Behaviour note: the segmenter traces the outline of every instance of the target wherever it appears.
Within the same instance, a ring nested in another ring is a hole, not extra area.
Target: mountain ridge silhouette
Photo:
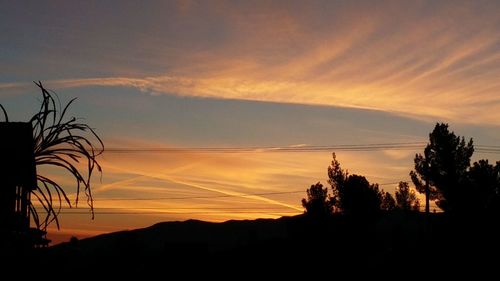
[[[387,212],[375,217],[355,217],[337,214],[324,220],[313,219],[305,214],[275,219],[231,220],[219,223],[193,220],[158,223],[144,228],[115,232],[59,244],[46,249],[43,260],[46,264],[55,261],[62,263],[65,272],[77,272],[89,267],[98,272],[115,273],[125,276],[135,275],[140,276],[165,272],[176,274],[220,276],[232,272],[250,272],[254,274],[266,272],[283,275],[311,274],[321,276],[321,271],[311,272],[312,268],[334,268],[338,274],[353,276],[368,274],[380,275],[380,269],[390,266],[391,271],[400,272],[412,271],[429,260],[433,273],[456,273],[460,270],[474,271],[478,274],[492,271],[497,261],[496,254],[500,248],[496,242],[499,232],[489,219],[455,218],[443,213],[429,214],[410,212]],[[286,269],[278,265],[285,264]]]

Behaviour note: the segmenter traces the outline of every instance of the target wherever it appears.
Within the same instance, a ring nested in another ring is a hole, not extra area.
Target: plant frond
[[[3,111],[5,122],[9,122],[8,115],[4,107],[2,107],[4,106],[0,104],[0,109]]]
[[[76,189],[74,204],[78,205],[80,193],[83,189],[93,220],[94,216],[93,201],[91,186],[91,179],[95,168],[102,175],[102,168],[96,159],[104,150],[104,145],[101,139],[89,125],[82,123],[76,117],[67,117],[69,108],[76,99],[72,99],[63,107],[58,97],[54,92],[46,90],[40,81],[35,83],[42,92],[42,99],[39,111],[30,120],[33,128],[34,150],[35,162],[37,166],[46,165],[51,166],[65,170],[75,179]],[[45,228],[54,221],[59,229],[59,223],[58,216],[61,210],[63,201],[71,207],[71,201],[62,187],[54,181],[47,177],[37,174],[37,188],[32,192],[46,213],[45,218],[41,219],[35,207],[32,203],[29,209],[38,228]],[[82,162],[87,164],[81,168]]]

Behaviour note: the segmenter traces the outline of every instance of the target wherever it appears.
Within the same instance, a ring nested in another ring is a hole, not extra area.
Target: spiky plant
[[[37,185],[31,194],[37,200],[38,204],[30,200],[29,205],[29,213],[38,229],[45,230],[50,223],[55,222],[59,229],[59,217],[64,201],[69,207],[78,206],[80,195],[83,189],[92,219],[94,218],[93,201],[91,186],[91,178],[95,169],[102,173],[101,167],[96,159],[104,150],[104,145],[102,141],[92,128],[75,117],[67,117],[67,111],[76,98],[72,99],[63,107],[55,93],[45,89],[40,81],[35,83],[40,89],[42,93],[42,99],[40,109],[30,120],[33,130],[35,163],[37,167],[44,166],[53,166],[67,171],[76,180],[76,191],[74,201],[72,202],[63,187],[49,176],[40,174],[40,169],[37,169]],[[36,207],[43,207],[44,212],[40,212]],[[82,162],[86,164],[86,168],[81,169]],[[2,106],[7,122],[8,117]]]

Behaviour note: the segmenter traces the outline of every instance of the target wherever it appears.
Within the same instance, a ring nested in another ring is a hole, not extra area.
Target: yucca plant
[[[41,89],[42,97],[40,109],[30,120],[33,130],[34,151],[35,164],[37,168],[37,185],[31,193],[32,197],[29,203],[29,213],[37,228],[45,231],[48,225],[55,221],[58,229],[60,227],[58,217],[65,202],[70,208],[78,205],[81,191],[85,194],[85,198],[90,210],[90,214],[94,219],[93,200],[91,182],[92,174],[96,168],[102,174],[102,170],[96,158],[104,151],[104,143],[91,127],[74,117],[67,117],[69,107],[77,98],[71,100],[63,107],[55,93],[44,88],[41,82],[34,82]],[[40,166],[50,166],[62,169],[68,172],[76,181],[76,190],[75,197],[72,201],[63,187],[49,176],[40,173]],[[7,115],[2,106],[6,120],[8,121]]]

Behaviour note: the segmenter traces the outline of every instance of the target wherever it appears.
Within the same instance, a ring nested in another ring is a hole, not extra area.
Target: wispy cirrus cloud
[[[383,2],[376,5],[368,1],[352,3],[320,2],[310,3],[261,3],[253,4],[220,2],[215,5],[202,3],[181,4],[174,2],[156,7],[168,15],[148,14],[149,22],[139,21],[125,29],[112,20],[109,24],[118,26],[112,33],[105,30],[95,33],[80,27],[74,30],[79,36],[62,44],[84,52],[74,59],[84,59],[83,64],[107,74],[84,79],[73,73],[74,78],[46,79],[49,86],[53,88],[100,86],[111,87],[132,87],[146,93],[225,99],[234,99],[365,108],[397,113],[412,117],[498,125],[500,97],[500,40],[498,34],[500,5],[494,1],[449,3],[438,3],[425,1],[408,3]],[[92,36],[118,42],[135,42],[117,49],[95,40]],[[12,83],[0,84],[0,89],[13,87]],[[140,18],[147,16],[139,12],[136,16]],[[74,66],[66,65],[70,71]]]

